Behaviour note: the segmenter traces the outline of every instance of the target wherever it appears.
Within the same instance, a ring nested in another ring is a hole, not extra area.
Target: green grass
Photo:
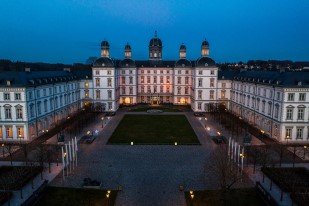
[[[117,194],[117,192],[115,191],[111,191],[111,194],[109,200],[109,205],[106,196],[106,190],[90,189],[75,188],[53,187],[47,187],[37,205],[35,206],[71,206],[69,205],[80,206],[90,205],[95,206],[110,206],[114,205]]]
[[[108,142],[108,143],[113,144],[129,144],[132,140],[136,144],[173,144],[176,142],[179,144],[200,144],[198,139],[187,119],[184,115],[125,115],[112,135]]]
[[[153,106],[151,107],[141,107],[129,110],[129,112],[147,112],[147,110],[162,110],[164,112],[182,112],[182,110],[175,108],[164,107],[158,106]]]
[[[241,189],[234,189],[230,190],[224,194],[219,190],[194,191],[194,196],[193,200],[190,196],[189,192],[185,192],[185,196],[186,202],[188,206],[224,206],[263,206],[265,205],[262,200],[258,195],[257,191],[253,188],[243,188]]]

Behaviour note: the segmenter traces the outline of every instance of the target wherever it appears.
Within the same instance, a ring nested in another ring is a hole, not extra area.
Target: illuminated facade
[[[143,103],[158,104],[170,103],[178,105],[190,105],[194,111],[203,111],[206,103],[217,102],[217,81],[218,69],[215,63],[209,56],[209,44],[206,40],[202,42],[201,51],[201,57],[194,61],[186,60],[186,49],[185,45],[180,45],[179,56],[179,60],[175,61],[168,61],[162,60],[162,41],[156,36],[149,41],[149,60],[144,61],[136,60],[132,60],[132,52],[129,43],[124,48],[124,60],[112,60],[109,55],[109,44],[106,40],[101,43],[101,57],[94,62],[92,70],[93,80],[92,84],[94,96],[93,102],[96,108],[112,111],[116,111],[120,105]]]

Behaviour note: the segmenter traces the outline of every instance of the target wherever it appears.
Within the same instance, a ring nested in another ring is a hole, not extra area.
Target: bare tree
[[[41,179],[43,179],[43,173],[45,158],[45,149],[43,144],[41,144],[37,146],[33,154],[34,154],[34,158],[35,162],[37,162],[42,169],[41,172]]]
[[[15,144],[11,143],[6,143],[4,146],[4,148],[9,155],[11,164],[12,166],[12,156],[14,152],[14,148]]]
[[[221,189],[226,191],[227,190],[231,189],[232,186],[241,179],[241,177],[238,166],[233,161],[229,159],[227,152],[227,147],[223,145],[219,146],[221,147],[217,147],[215,151],[211,154],[211,158],[210,158],[212,161],[208,168],[216,175],[215,177],[217,180],[219,184]]]

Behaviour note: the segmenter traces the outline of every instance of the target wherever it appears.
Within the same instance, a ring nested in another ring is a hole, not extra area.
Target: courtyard
[[[131,141],[135,144],[175,144],[176,141],[178,145],[179,144],[200,144],[198,139],[195,133],[187,119],[185,115],[125,115],[112,135],[108,142],[110,144],[130,144]]]

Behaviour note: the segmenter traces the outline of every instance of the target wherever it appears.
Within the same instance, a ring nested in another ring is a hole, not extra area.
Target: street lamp
[[[190,191],[190,196],[193,201],[194,195],[193,191]]]
[[[104,117],[101,117],[102,123],[102,129],[104,125],[103,126],[104,122]]]
[[[106,194],[107,201],[107,205],[109,206],[109,199],[111,191],[109,189]]]
[[[3,155],[3,160],[4,158],[4,146],[6,145],[2,144],[2,149],[3,153],[2,151]]]
[[[304,149],[304,160],[305,158],[305,151],[306,153],[307,146],[305,144]]]

